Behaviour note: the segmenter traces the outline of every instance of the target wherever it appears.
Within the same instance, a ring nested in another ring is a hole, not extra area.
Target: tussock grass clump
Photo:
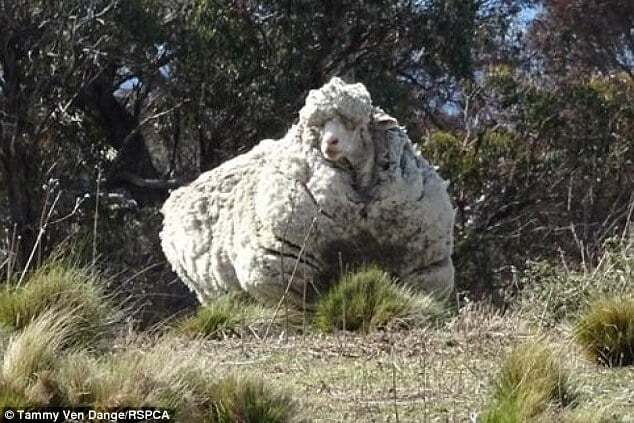
[[[283,423],[293,421],[296,414],[295,402],[287,395],[279,393],[273,393],[266,389],[262,382],[242,378],[228,377],[213,387],[210,395],[214,400],[210,408],[209,423],[244,422]]]
[[[233,334],[239,334],[242,326],[257,326],[273,318],[274,311],[261,304],[256,303],[254,299],[242,292],[232,292],[218,297],[198,309],[194,315],[178,321],[174,326],[174,332],[189,336],[199,336],[213,338],[220,338]]]
[[[0,408],[19,405],[21,406],[45,404],[54,394],[51,390],[50,395],[43,395],[40,388],[48,381],[49,372],[57,366],[61,352],[68,343],[76,317],[69,313],[61,313],[51,310],[44,312],[20,331],[12,335],[3,352],[0,370]]]
[[[55,374],[66,403],[73,406],[87,406],[105,410],[115,407],[136,407],[151,406],[176,410],[176,421],[191,422],[284,422],[291,421],[296,412],[292,401],[285,395],[266,388],[262,383],[233,377],[218,377],[212,364],[206,361],[202,352],[204,343],[194,340],[186,341],[187,345],[177,338],[168,336],[157,341],[154,345],[144,346],[133,344],[108,356],[94,357],[82,352],[68,355],[61,363]]]
[[[609,366],[621,366],[634,364],[634,296],[615,296],[604,298],[600,298],[590,303],[576,324],[574,334],[575,338],[591,359],[601,364]]]
[[[55,366],[60,352],[68,341],[75,318],[72,314],[66,313],[62,314],[49,310],[39,316],[19,332],[13,335],[5,349],[2,360],[1,374],[2,380],[23,386],[27,385],[39,371],[50,369]]]
[[[251,303],[248,298],[240,293],[235,293],[231,292],[220,296],[214,299],[207,304],[199,307],[194,315],[180,320],[175,326],[176,330],[182,334],[209,337],[217,337],[229,333],[233,333],[237,331],[245,315],[248,314]]]
[[[74,316],[76,339],[89,342],[110,332],[121,317],[121,311],[105,293],[99,282],[98,277],[94,272],[73,266],[63,261],[57,261],[46,265],[37,270],[21,285],[11,284],[4,288],[5,292],[0,297],[0,325],[17,330],[24,328],[34,319],[51,309],[66,311]]]
[[[16,407],[25,407],[29,405],[29,401],[19,390],[12,387],[8,382],[0,381],[0,409]]]
[[[292,421],[295,411],[289,398],[257,382],[219,377],[207,354],[202,340],[179,337],[170,332],[158,338],[156,334],[119,339],[98,337],[111,330],[122,314],[104,294],[93,274],[85,270],[54,262],[35,272],[22,284],[9,286],[0,299],[0,408],[12,406],[82,406],[106,411],[113,408],[150,406],[176,410],[176,421],[197,422]],[[240,321],[240,316],[256,309],[255,305],[236,298],[231,303],[228,298],[217,306],[215,316],[211,312],[186,326],[200,332],[212,333]],[[115,341],[116,347],[108,342],[97,344],[89,341]],[[255,420],[244,420],[244,415]]]
[[[427,323],[441,316],[446,313],[444,306],[432,297],[412,292],[406,288],[398,286],[388,274],[376,266],[369,266],[343,276],[317,303],[314,321],[315,327],[324,332],[331,332],[335,330],[362,331],[366,332],[378,328],[382,328],[392,325],[417,326]]]
[[[293,401],[286,395],[265,387],[262,383],[251,380],[220,376],[204,351],[205,345],[201,340],[183,339],[173,336],[151,339],[144,337],[123,342],[113,352],[97,355],[86,349],[64,349],[69,332],[68,315],[47,311],[13,336],[3,356],[0,377],[0,408],[11,406],[63,406],[86,407],[102,410],[123,407],[160,407],[175,411],[175,421],[190,422],[243,422],[247,421],[278,422],[294,421],[296,413]]]
[[[60,384],[63,396],[71,406],[91,406],[101,410],[116,407],[132,407],[155,406],[170,408],[184,412],[202,397],[209,384],[214,380],[211,366],[206,366],[205,360],[199,356],[202,344],[194,342],[187,346],[182,345],[174,339],[163,339],[147,345],[133,343],[111,354],[95,357],[85,352],[78,352],[67,355],[60,363],[55,375]],[[195,411],[201,414],[200,410],[191,410],[194,414],[186,417],[195,417]]]
[[[494,389],[491,405],[485,410],[483,422],[487,423],[514,422],[522,422],[534,417],[547,410],[549,406],[555,404],[564,405],[570,402],[572,395],[569,385],[569,378],[566,371],[561,368],[558,357],[550,351],[549,347],[541,342],[536,342],[522,345],[514,349],[507,357],[503,365]]]

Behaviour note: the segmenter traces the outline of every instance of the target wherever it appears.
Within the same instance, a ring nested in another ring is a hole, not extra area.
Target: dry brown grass
[[[551,420],[545,414],[544,421],[578,421],[606,409],[612,415],[633,419],[634,368],[606,369],[587,360],[578,346],[572,340],[571,330],[564,326],[546,329],[530,326],[519,314],[502,315],[491,308],[478,305],[469,305],[443,326],[400,331],[381,331],[364,334],[351,333],[288,335],[279,326],[265,338],[261,333],[249,332],[220,340],[183,338],[168,331],[159,339],[145,341],[147,334],[115,345],[111,357],[69,352],[55,367],[59,370],[51,375],[66,382],[59,393],[73,403],[93,403],[105,406],[116,404],[150,404],[160,392],[153,389],[140,390],[139,377],[132,374],[147,374],[159,381],[164,393],[179,404],[181,389],[207,375],[221,381],[228,375],[255,376],[263,381],[265,387],[289,394],[306,420],[320,422],[397,422],[469,421],[482,413],[490,396],[503,359],[516,345],[545,338],[565,355],[565,364],[571,375],[580,409],[589,411],[555,410]]]
[[[223,331],[216,338],[192,337],[167,327],[162,333],[141,333],[119,338],[105,350],[87,350],[66,339],[72,332],[65,327],[74,323],[69,313],[63,320],[49,319],[47,312],[22,329],[7,332],[0,328],[0,348],[3,354],[0,369],[0,404],[55,404],[58,397],[72,405],[90,404],[102,407],[121,405],[168,405],[185,412],[192,401],[199,405],[219,394],[226,395],[227,408],[239,415],[245,407],[274,406],[273,412],[288,410],[283,404],[297,403],[298,420],[321,422],[442,422],[475,421],[482,417],[492,393],[504,358],[518,345],[543,338],[565,357],[564,362],[571,376],[570,382],[576,393],[577,408],[546,409],[538,417],[544,422],[618,421],[634,422],[634,367],[607,369],[589,361],[573,338],[573,330],[565,320],[543,326],[521,311],[504,314],[485,304],[468,303],[452,318],[428,327],[424,326],[405,330],[381,330],[364,333],[335,332],[329,334],[317,333],[304,315],[296,325],[283,317],[272,323],[270,309],[255,317],[256,325],[239,318],[239,328]],[[271,393],[269,405],[257,401],[245,403],[234,398],[262,398],[265,387]],[[202,409],[188,417],[187,422],[208,417]],[[232,384],[232,380],[250,381],[254,377],[263,383]],[[53,342],[47,342],[45,337],[55,335]],[[212,324],[212,330],[207,336],[218,333]],[[204,318],[205,325],[216,320]],[[224,387],[216,382],[229,381]]]
[[[490,395],[503,358],[518,344],[535,339],[549,338],[552,343],[566,353],[566,367],[570,370],[579,401],[584,408],[592,411],[607,407],[615,414],[633,419],[634,369],[623,369],[611,373],[588,362],[572,342],[567,328],[546,332],[531,327],[518,315],[502,316],[486,308],[471,307],[444,327],[395,332],[377,332],[365,335],[351,334],[298,336],[258,340],[253,337],[209,342],[206,347],[211,355],[222,358],[217,362],[218,369],[229,372],[257,373],[285,387],[299,400],[307,417],[314,421],[374,422],[393,421],[406,422],[467,421],[481,414]],[[564,414],[559,413],[552,419],[572,418],[572,411],[564,410]]]

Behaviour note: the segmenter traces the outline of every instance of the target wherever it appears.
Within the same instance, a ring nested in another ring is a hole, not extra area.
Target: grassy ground
[[[255,332],[245,329],[243,334],[230,335],[224,339],[208,339],[201,342],[194,357],[187,353],[190,339],[168,332],[162,336],[166,339],[175,338],[169,343],[183,350],[182,358],[199,362],[212,369],[216,378],[231,375],[256,377],[264,381],[265,385],[286,393],[296,401],[303,421],[328,422],[461,422],[474,421],[486,407],[505,355],[520,343],[546,338],[563,357],[562,364],[571,374],[573,386],[578,393],[578,410],[605,410],[620,417],[617,421],[634,423],[634,367],[606,368],[589,361],[572,340],[572,329],[564,325],[541,331],[520,318],[511,316],[502,317],[484,310],[467,311],[435,328],[420,328],[407,331],[377,332],[365,334],[341,333],[286,336],[283,331],[274,330],[264,339],[265,325]],[[550,421],[564,421],[561,413],[556,412]],[[579,420],[585,422],[605,421],[591,418]]]
[[[385,275],[372,276],[370,285],[360,280],[377,272],[343,279],[346,283],[325,296],[328,312],[315,318],[295,311],[287,315],[286,307],[275,309],[254,303],[252,299],[231,295],[199,309],[196,315],[173,320],[145,334],[130,331],[117,307],[101,292],[99,276],[67,265],[47,266],[34,273],[22,284],[8,284],[0,295],[0,408],[5,405],[82,405],[98,407],[153,405],[176,409],[179,422],[418,422],[456,422],[517,423],[526,421],[575,423],[634,422],[634,366],[609,367],[588,352],[588,343],[578,342],[580,326],[591,334],[592,345],[618,345],[622,358],[634,351],[634,321],[630,302],[634,291],[634,256],[631,243],[608,256],[596,272],[574,273],[539,266],[519,298],[512,299],[505,315],[484,304],[467,303],[454,308],[398,290],[390,296]],[[353,305],[362,322],[357,333],[338,330],[354,321],[341,304]],[[615,302],[590,301],[606,295],[622,298]],[[563,379],[571,395],[557,396]],[[535,388],[540,382],[548,392]],[[551,379],[550,373],[565,375]]]
[[[329,422],[451,422],[474,421],[487,402],[504,356],[517,344],[535,339],[548,338],[564,357],[563,366],[571,371],[573,388],[578,391],[578,409],[606,410],[621,417],[619,421],[634,421],[634,367],[609,369],[590,363],[574,345],[569,330],[562,327],[539,333],[519,318],[498,316],[479,310],[464,313],[442,327],[389,333],[321,335],[285,337],[263,340],[251,337],[208,342],[207,349],[211,355],[217,357],[218,367],[226,371],[261,375],[275,385],[284,387],[299,400],[305,416],[312,421]],[[560,421],[562,414],[557,414],[552,421]]]

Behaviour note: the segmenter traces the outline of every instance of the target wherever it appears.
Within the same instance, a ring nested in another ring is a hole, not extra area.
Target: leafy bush
[[[62,261],[46,264],[28,277],[24,283],[20,285],[14,283],[6,286],[4,295],[0,296],[0,325],[14,329],[22,329],[48,310],[58,310],[62,313],[67,312],[74,317],[75,326],[74,330],[77,340],[88,342],[112,332],[113,327],[119,322],[122,312],[105,293],[97,275],[86,269],[79,268]]]
[[[421,152],[439,167],[441,175],[451,181],[450,193],[456,204],[456,284],[460,290],[467,290],[475,297],[489,296],[510,287],[505,272],[512,265],[521,271],[527,260],[557,259],[562,255],[573,267],[582,262],[589,264],[598,262],[603,242],[611,236],[619,235],[628,222],[634,187],[632,132],[634,125],[634,86],[627,74],[569,80],[555,87],[549,84],[541,85],[506,65],[490,67],[483,75],[482,85],[476,88],[464,86],[473,106],[479,101],[496,107],[463,115],[465,125],[441,125],[452,130],[431,132],[424,140]]]
[[[570,402],[572,395],[569,385],[569,378],[566,371],[561,368],[558,357],[551,352],[548,346],[540,342],[523,344],[515,349],[508,355],[503,365],[492,396],[492,402],[485,411],[483,422],[488,423],[511,422],[522,422],[543,412],[553,403],[563,405]]]
[[[634,296],[613,296],[615,297],[601,298],[593,301],[582,315],[576,325],[574,334],[577,341],[583,348],[590,358],[604,365],[615,366],[634,364]]]
[[[324,332],[331,332],[336,329],[354,331],[367,331],[392,325],[418,325],[427,323],[443,315],[446,311],[442,304],[432,297],[414,293],[407,289],[396,285],[394,280],[385,272],[375,266],[369,266],[343,276],[317,303],[314,321],[316,327]]]

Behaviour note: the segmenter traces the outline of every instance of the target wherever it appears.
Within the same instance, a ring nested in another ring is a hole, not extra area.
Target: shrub
[[[570,402],[572,395],[568,385],[568,375],[560,366],[558,358],[541,342],[522,345],[514,349],[508,356],[503,365],[492,396],[492,404],[486,408],[483,422],[488,423],[511,422],[522,422],[543,412],[553,403],[564,405]]]
[[[586,311],[582,315],[576,324],[574,334],[576,339],[591,359],[604,365],[610,366],[629,365],[634,364],[634,296],[613,296],[615,297],[600,298],[590,303]]]
[[[508,235],[517,229],[514,219],[507,219],[520,211],[524,200],[512,202],[508,200],[517,195],[518,175],[525,176],[525,165],[530,152],[521,138],[509,131],[498,128],[484,131],[470,139],[468,133],[458,131],[450,132],[436,131],[427,136],[421,148],[423,154],[432,163],[437,166],[442,177],[450,181],[449,189],[451,197],[455,199],[456,211],[454,257],[454,264],[457,270],[455,279],[457,291],[467,291],[471,298],[481,299],[499,295],[498,288],[504,287],[499,270],[503,264],[516,263],[520,257],[525,261],[526,245],[508,241],[514,238]]]
[[[16,329],[22,329],[48,310],[65,310],[74,316],[75,328],[75,337],[79,340],[88,342],[111,332],[116,323],[120,320],[121,311],[105,293],[99,282],[97,275],[86,269],[79,268],[62,261],[58,261],[46,265],[36,271],[21,285],[12,284],[5,288],[6,292],[0,298],[0,325]]]
[[[430,296],[414,293],[407,289],[396,285],[394,280],[385,272],[375,266],[369,266],[343,276],[317,303],[314,321],[316,327],[325,332],[330,332],[336,329],[354,331],[362,331],[366,332],[376,328],[382,328],[392,324],[399,325],[421,325],[441,316],[446,312],[443,305]]]

